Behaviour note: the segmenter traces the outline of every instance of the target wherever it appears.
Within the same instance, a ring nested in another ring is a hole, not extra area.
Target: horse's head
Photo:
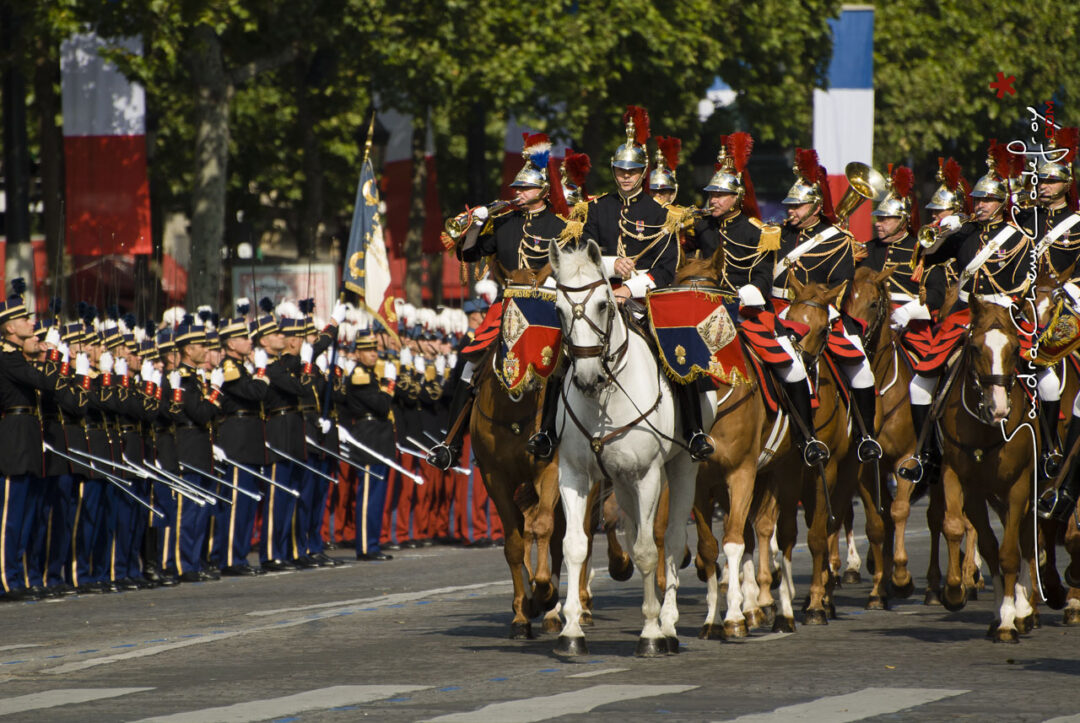
[[[1016,381],[1020,347],[1017,331],[1009,309],[989,302],[983,302],[973,295],[970,300],[971,320],[968,349],[972,357],[971,373],[980,393],[978,413],[982,420],[990,424],[995,424],[1008,418],[1011,410],[1010,392]]]
[[[723,268],[723,248],[721,245],[710,258],[692,258],[685,261],[677,270],[673,285],[678,286],[689,286],[703,283],[713,287],[719,286]]]
[[[1072,279],[1076,263],[1061,273],[1056,273],[1051,267],[1048,260],[1045,256],[1040,264],[1034,287],[1034,302],[1037,327],[1041,329],[1046,328],[1050,321],[1057,304],[1056,294],[1064,283]]]
[[[836,306],[846,288],[846,283],[832,289],[824,284],[813,282],[803,284],[792,277],[790,285],[794,293],[794,298],[788,310],[787,319],[806,325],[810,329],[797,345],[806,356],[816,359],[823,351],[827,342],[830,325],[829,312],[830,306]]]
[[[552,273],[552,268],[550,264],[545,264],[541,269],[521,268],[506,272],[504,286],[509,285],[541,286]]]
[[[851,287],[851,292],[845,301],[845,310],[850,316],[867,321],[866,338],[872,338],[888,318],[891,306],[887,282],[895,269],[891,268],[879,272],[867,267],[861,267],[856,270]]]
[[[613,291],[603,271],[600,250],[595,241],[591,240],[585,245],[562,251],[556,243],[549,246],[549,259],[557,284],[556,306],[563,334],[565,352],[572,366],[572,383],[588,396],[596,396],[610,381],[609,364],[614,358],[610,350],[611,337],[618,312]]]

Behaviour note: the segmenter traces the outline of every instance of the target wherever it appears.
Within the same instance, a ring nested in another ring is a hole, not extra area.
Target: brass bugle
[[[447,220],[444,227],[447,234],[451,239],[456,240],[469,228],[473,221],[475,212],[480,208],[486,208],[489,218],[501,215],[517,207],[517,201],[509,201],[499,200],[482,207],[478,206],[461,213]]]
[[[939,225],[939,221],[935,223],[921,227],[918,232],[917,237],[920,246],[926,249],[934,248],[943,240],[957,231],[960,227],[954,228],[943,228]],[[970,217],[966,214],[957,214],[961,226],[969,221]]]

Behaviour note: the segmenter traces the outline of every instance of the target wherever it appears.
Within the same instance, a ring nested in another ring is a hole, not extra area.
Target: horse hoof
[[[828,625],[828,617],[826,611],[823,609],[807,609],[804,614],[803,625]]]
[[[749,634],[747,625],[747,621],[745,619],[737,621],[725,621],[723,627],[724,633],[727,638],[735,639],[748,637]]]
[[[1015,644],[1019,643],[1019,635],[1016,629],[996,629],[993,639],[995,643],[1008,643]]]
[[[704,624],[698,635],[699,639],[708,640],[726,640],[723,627],[715,624]]]
[[[958,594],[954,593],[950,595],[950,591],[947,586],[941,595],[941,601],[946,610],[952,612],[956,612],[964,608],[969,598],[970,592],[961,587]]]
[[[834,574],[830,571],[828,576],[827,589],[837,589],[842,588],[842,581],[839,575]]]
[[[621,568],[617,567],[615,562],[609,562],[609,575],[615,580],[620,582],[629,580],[632,576],[634,571],[634,566],[632,560],[627,556],[625,565]]]
[[[1067,626],[1080,626],[1080,608],[1071,607],[1066,609],[1063,615],[1063,624]]]
[[[638,641],[635,651],[635,657],[648,657],[646,658],[665,656],[668,652],[668,645],[666,639],[662,638],[657,639],[641,637]]]
[[[685,554],[683,559],[680,565],[680,569],[686,569],[691,563],[693,559],[690,552],[688,548],[686,548]]]
[[[890,610],[887,598],[883,596],[870,595],[864,609],[871,610]]]
[[[1016,618],[1014,623],[1018,634],[1023,635],[1031,632],[1032,628],[1031,626],[1032,622],[1028,616],[1023,618]]]
[[[543,630],[547,633],[557,633],[561,632],[563,625],[562,620],[557,616],[553,616],[549,617],[545,617],[543,621]]]
[[[533,638],[530,622],[527,621],[523,623],[515,622],[511,624],[510,635],[510,639],[515,640],[527,640]]]
[[[575,656],[588,655],[588,650],[584,637],[573,637],[560,635],[554,650],[556,654],[567,656]]]
[[[842,582],[845,585],[852,585],[862,583],[860,572],[856,570],[846,570],[843,575]]]
[[[1031,625],[1032,630],[1041,628],[1041,619],[1038,611],[1036,609],[1029,617]]]
[[[926,606],[941,606],[942,602],[941,597],[938,591],[934,589],[928,588],[926,591],[923,604]]]
[[[678,654],[680,651],[680,646],[678,638],[674,636],[667,636],[665,639],[668,654]]]
[[[756,608],[748,612],[744,611],[744,615],[746,619],[746,623],[749,629],[755,629],[764,627],[767,623],[765,613],[760,609]]]
[[[890,597],[895,597],[899,599],[906,599],[911,596],[915,588],[913,580],[909,577],[907,583],[899,586],[890,581],[889,588]]]
[[[772,627],[772,632],[777,633],[793,633],[796,631],[794,619],[781,616],[777,616],[774,621]]]
[[[594,625],[594,621],[591,612],[587,611],[583,611],[580,616],[579,625],[584,626],[588,626],[590,627]]]
[[[805,612],[809,609],[810,603],[810,597],[809,592],[804,598],[801,608],[802,611]]]

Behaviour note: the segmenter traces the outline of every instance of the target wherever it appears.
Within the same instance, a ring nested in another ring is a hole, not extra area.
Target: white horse
[[[686,523],[692,506],[696,466],[682,444],[670,386],[646,340],[626,325],[603,271],[599,247],[591,240],[587,246],[563,251],[551,243],[549,255],[557,285],[557,308],[563,333],[563,344],[570,366],[561,388],[562,397],[557,422],[560,430],[559,485],[566,522],[564,549],[569,587],[563,610],[565,621],[555,652],[566,655],[588,654],[580,621],[582,611],[579,593],[580,572],[588,551],[585,524],[587,495],[595,482],[610,478],[618,503],[627,516],[626,530],[633,560],[642,577],[644,626],[635,653],[643,657],[678,652],[676,588],[686,539]],[[657,549],[652,532],[663,479],[670,485],[670,506],[665,541],[666,585],[662,608],[656,590]]]

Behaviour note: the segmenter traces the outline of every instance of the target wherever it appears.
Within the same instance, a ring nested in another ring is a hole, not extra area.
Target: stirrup
[[[883,456],[883,452],[879,443],[871,435],[867,435],[859,440],[856,452],[858,458],[861,463],[865,463],[872,460],[879,459]]]
[[[1042,493],[1036,503],[1037,512],[1039,517],[1046,520],[1056,519],[1064,522],[1075,509],[1076,499],[1070,499],[1069,495],[1062,494],[1060,488],[1051,488]]]
[[[549,459],[553,456],[554,450],[554,442],[550,434],[545,430],[541,430],[530,437],[526,444],[527,451],[534,457],[538,459]]]
[[[688,443],[688,447],[691,459],[698,462],[707,460],[713,454],[715,450],[711,437],[700,430],[693,432]]]
[[[448,444],[440,443],[431,448],[426,458],[427,463],[443,471],[447,470],[452,466],[454,457],[453,452]]]
[[[925,474],[925,462],[920,454],[917,454],[900,461],[897,466],[897,472],[900,477],[914,484],[919,483],[923,478]],[[913,462],[913,466],[904,466],[909,462]]]
[[[1056,446],[1046,451],[1042,455],[1042,471],[1046,479],[1052,479],[1056,477],[1060,471],[1065,458]]]
[[[810,467],[826,462],[830,457],[830,451],[825,443],[815,438],[811,438],[804,443],[803,450],[803,459],[805,464]]]

